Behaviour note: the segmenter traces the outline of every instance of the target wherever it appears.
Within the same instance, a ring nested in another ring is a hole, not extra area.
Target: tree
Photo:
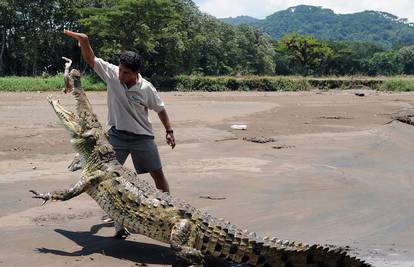
[[[414,74],[414,46],[406,46],[408,47],[404,47],[399,50],[399,57],[403,66],[403,72],[406,74]]]
[[[369,65],[368,62],[370,58],[372,58],[375,53],[384,52],[384,49],[376,45],[369,43],[365,42],[347,41],[342,41],[338,42],[333,42],[329,43],[329,45],[333,51],[333,55],[330,59],[328,63],[328,69],[330,74],[340,75],[355,74],[367,74]]]
[[[54,71],[61,70],[62,66],[60,60],[62,51],[69,50],[63,48],[68,46],[62,33],[64,27],[69,27],[76,28],[77,14],[77,5],[68,0],[44,0],[34,1],[12,0],[2,0],[0,3],[0,30],[2,34],[2,52],[0,59],[7,64],[0,64],[4,73],[18,75],[36,75],[43,71]]]
[[[287,55],[289,66],[294,69],[294,72],[304,75],[314,74],[318,75],[325,74],[328,60],[332,57],[333,53],[331,48],[326,43],[317,40],[311,36],[295,34],[290,34],[282,37],[278,44],[277,51],[278,53]]]
[[[183,53],[183,48],[182,36],[179,31],[182,21],[172,1],[166,0],[122,0],[111,6],[89,10],[81,21],[86,27],[90,35],[97,39],[97,48],[99,55],[109,60],[116,61],[120,53],[125,50],[132,50],[139,51],[149,63],[146,69],[146,73],[165,75],[175,74],[180,71],[181,56]]]
[[[261,74],[274,74],[275,70],[275,63],[274,59],[275,55],[274,47],[270,37],[266,35],[264,35],[262,31],[247,25],[240,25],[239,30],[242,34],[240,39],[239,44],[241,51],[241,56],[245,64],[244,68],[248,73]]]
[[[367,74],[374,75],[392,75],[401,74],[403,71],[403,66],[399,57],[399,55],[397,51],[385,51],[387,52],[382,52],[374,54],[374,55],[369,61],[369,73]]]
[[[139,51],[148,62],[144,74],[148,76],[171,76],[183,73],[191,74],[193,73],[209,75],[228,75],[240,70],[244,72],[258,74],[270,74],[274,73],[273,49],[270,39],[259,30],[247,26],[241,27],[230,26],[211,16],[200,13],[192,1],[184,0],[121,0],[110,5],[92,9],[85,9],[85,18],[81,20],[89,35],[93,37],[99,55],[114,62],[123,50],[132,50]]]

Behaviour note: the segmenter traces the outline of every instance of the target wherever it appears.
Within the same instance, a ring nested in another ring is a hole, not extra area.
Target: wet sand
[[[355,90],[343,91],[320,91],[287,93],[242,92],[204,93],[161,93],[174,126],[178,145],[173,151],[164,142],[164,131],[155,113],[151,115],[164,168],[173,194],[199,208],[263,236],[270,236],[312,244],[317,243],[350,247],[350,253],[378,266],[414,266],[414,208],[414,177],[414,127],[398,122],[391,122],[391,114],[414,106],[414,93],[388,93],[364,91],[365,97],[355,96]],[[32,199],[28,190],[48,191],[67,187],[77,181],[79,172],[71,173],[66,168],[74,156],[67,132],[62,127],[46,100],[48,93],[0,93],[0,266],[7,266],[129,266],[171,266],[175,259],[168,246],[135,234],[124,241],[112,239],[113,229],[111,225],[102,221],[103,211],[86,194],[66,202],[54,202],[40,207],[41,201]],[[105,92],[87,94],[102,123],[106,121],[106,101]],[[54,93],[64,105],[73,110],[74,101],[71,96]],[[247,124],[246,131],[230,129],[233,124]],[[273,142],[257,143],[248,140],[260,140]],[[142,179],[152,180],[148,175],[141,175]],[[125,165],[133,167],[129,159]],[[218,265],[211,261],[210,266]]]

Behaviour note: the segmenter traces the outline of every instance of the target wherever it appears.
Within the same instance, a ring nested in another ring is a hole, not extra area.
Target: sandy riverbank
[[[414,93],[381,93],[365,90],[365,97],[358,97],[351,91],[277,93],[249,92],[199,93],[161,93],[174,125],[178,146],[173,150],[167,147],[163,139],[163,131],[156,115],[152,116],[156,138],[173,194],[204,210],[264,236],[271,236],[308,243],[332,244],[352,247],[350,252],[377,266],[414,266],[413,218],[414,188],[414,127],[397,122],[388,123],[392,113],[414,106]],[[0,240],[0,265],[5,266],[122,266],[169,266],[174,261],[169,247],[139,236],[133,236],[125,241],[111,239],[113,229],[102,221],[103,212],[86,194],[70,201],[39,206],[41,202],[30,198],[29,188],[45,191],[66,187],[76,181],[79,174],[67,172],[66,168],[74,154],[67,135],[46,100],[47,93],[0,93]],[[106,122],[106,93],[87,93],[101,121]],[[274,143],[252,143],[243,138],[274,138]],[[71,109],[74,103],[71,97],[54,93]],[[247,124],[247,131],[230,130],[231,124]],[[209,200],[199,196],[209,196],[225,198],[221,200]]]

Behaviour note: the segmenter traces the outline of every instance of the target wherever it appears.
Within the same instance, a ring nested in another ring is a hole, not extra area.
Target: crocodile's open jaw
[[[52,106],[59,119],[60,119],[66,129],[71,132],[71,133],[73,137],[80,136],[81,136],[82,132],[81,126],[80,126],[79,122],[79,118],[73,113],[69,111],[68,111],[61,106],[58,100],[54,100],[49,95],[48,100],[49,102]]]

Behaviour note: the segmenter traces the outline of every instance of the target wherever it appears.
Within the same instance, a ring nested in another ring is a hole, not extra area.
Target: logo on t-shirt
[[[134,95],[130,97],[133,102],[140,104],[140,100],[138,96]]]
[[[142,102],[138,96],[134,95],[133,94],[130,98],[132,102],[140,105],[146,108],[146,107]]]

